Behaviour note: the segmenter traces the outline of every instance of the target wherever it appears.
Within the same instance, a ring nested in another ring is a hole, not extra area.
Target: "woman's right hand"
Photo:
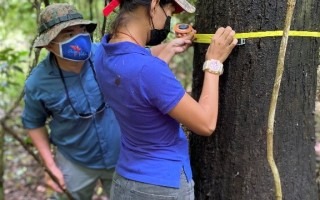
[[[206,53],[206,60],[208,60],[213,59],[218,60],[222,63],[224,62],[231,52],[232,50],[236,45],[238,41],[235,37],[235,31],[229,26],[225,28],[221,27],[216,31],[216,32],[212,38],[208,49]]]

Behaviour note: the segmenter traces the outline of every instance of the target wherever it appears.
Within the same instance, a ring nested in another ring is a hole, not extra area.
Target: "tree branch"
[[[106,29],[106,25],[107,17],[104,16],[103,19],[103,23],[101,29],[101,37],[99,38],[102,38],[105,33]],[[105,0],[105,7],[108,3],[109,4],[110,1],[109,0]]]
[[[2,121],[1,123],[1,127],[2,126],[4,131],[9,134],[22,145],[22,146],[35,160],[39,163],[41,163],[41,161],[38,157],[30,148],[23,140],[23,139],[18,136],[13,130],[9,128],[5,122],[6,121]]]
[[[273,149],[274,131],[274,125],[275,115],[281,82],[284,69],[284,64],[286,51],[291,23],[296,1],[297,0],[288,0],[287,5],[287,10],[284,29],[280,47],[278,61],[276,74],[270,106],[268,119],[267,138],[267,158],[274,178],[275,190],[276,200],[282,200],[282,195],[281,182],[279,172],[274,159]]]
[[[60,188],[66,195],[69,200],[73,200],[73,198],[69,192],[65,189],[63,189],[58,180],[52,173],[43,163],[42,161],[33,151],[23,140],[23,139],[18,136],[5,122],[6,121],[2,121],[1,124],[1,125],[3,128],[4,132],[10,134],[14,139],[18,141],[23,148],[37,161],[40,166],[42,166],[45,171],[46,172],[47,172],[50,177]]]

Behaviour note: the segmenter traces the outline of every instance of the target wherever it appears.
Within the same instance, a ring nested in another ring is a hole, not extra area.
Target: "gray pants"
[[[65,158],[62,154],[57,151],[55,159],[58,166],[63,174],[67,189],[71,194],[75,200],[91,200],[95,190],[94,190],[96,186],[98,181],[100,181],[104,190],[107,194],[109,196],[112,181],[112,177],[115,169],[92,169],[81,166],[71,162]]]
[[[194,200],[194,183],[192,179],[189,183],[187,180],[184,171],[182,171],[180,177],[180,188],[176,188],[166,187],[148,184],[143,183],[127,179],[123,177],[116,173],[114,173],[113,181],[111,189],[111,193],[110,200]]]

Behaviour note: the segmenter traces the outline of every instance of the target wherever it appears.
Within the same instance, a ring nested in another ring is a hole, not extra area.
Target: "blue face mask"
[[[66,41],[58,43],[60,48],[60,57],[67,60],[74,61],[84,61],[88,59],[90,57],[91,53],[91,49],[92,45],[90,35],[87,33],[83,34],[79,34],[73,37]]]

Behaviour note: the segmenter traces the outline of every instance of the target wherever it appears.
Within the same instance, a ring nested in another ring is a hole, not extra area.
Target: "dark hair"
[[[175,3],[174,0],[160,0],[160,6],[162,7],[167,4],[171,3]]]
[[[141,6],[145,7],[146,9],[147,14],[149,15],[149,12],[147,12],[149,9],[151,5],[151,0],[120,0],[120,7],[119,12],[117,16],[114,20],[111,26],[111,34],[114,34],[119,26],[121,26],[125,24],[126,22],[125,14],[129,12],[133,12],[136,9]],[[163,6],[169,3],[171,3],[174,1],[172,0],[160,0],[160,6]]]

